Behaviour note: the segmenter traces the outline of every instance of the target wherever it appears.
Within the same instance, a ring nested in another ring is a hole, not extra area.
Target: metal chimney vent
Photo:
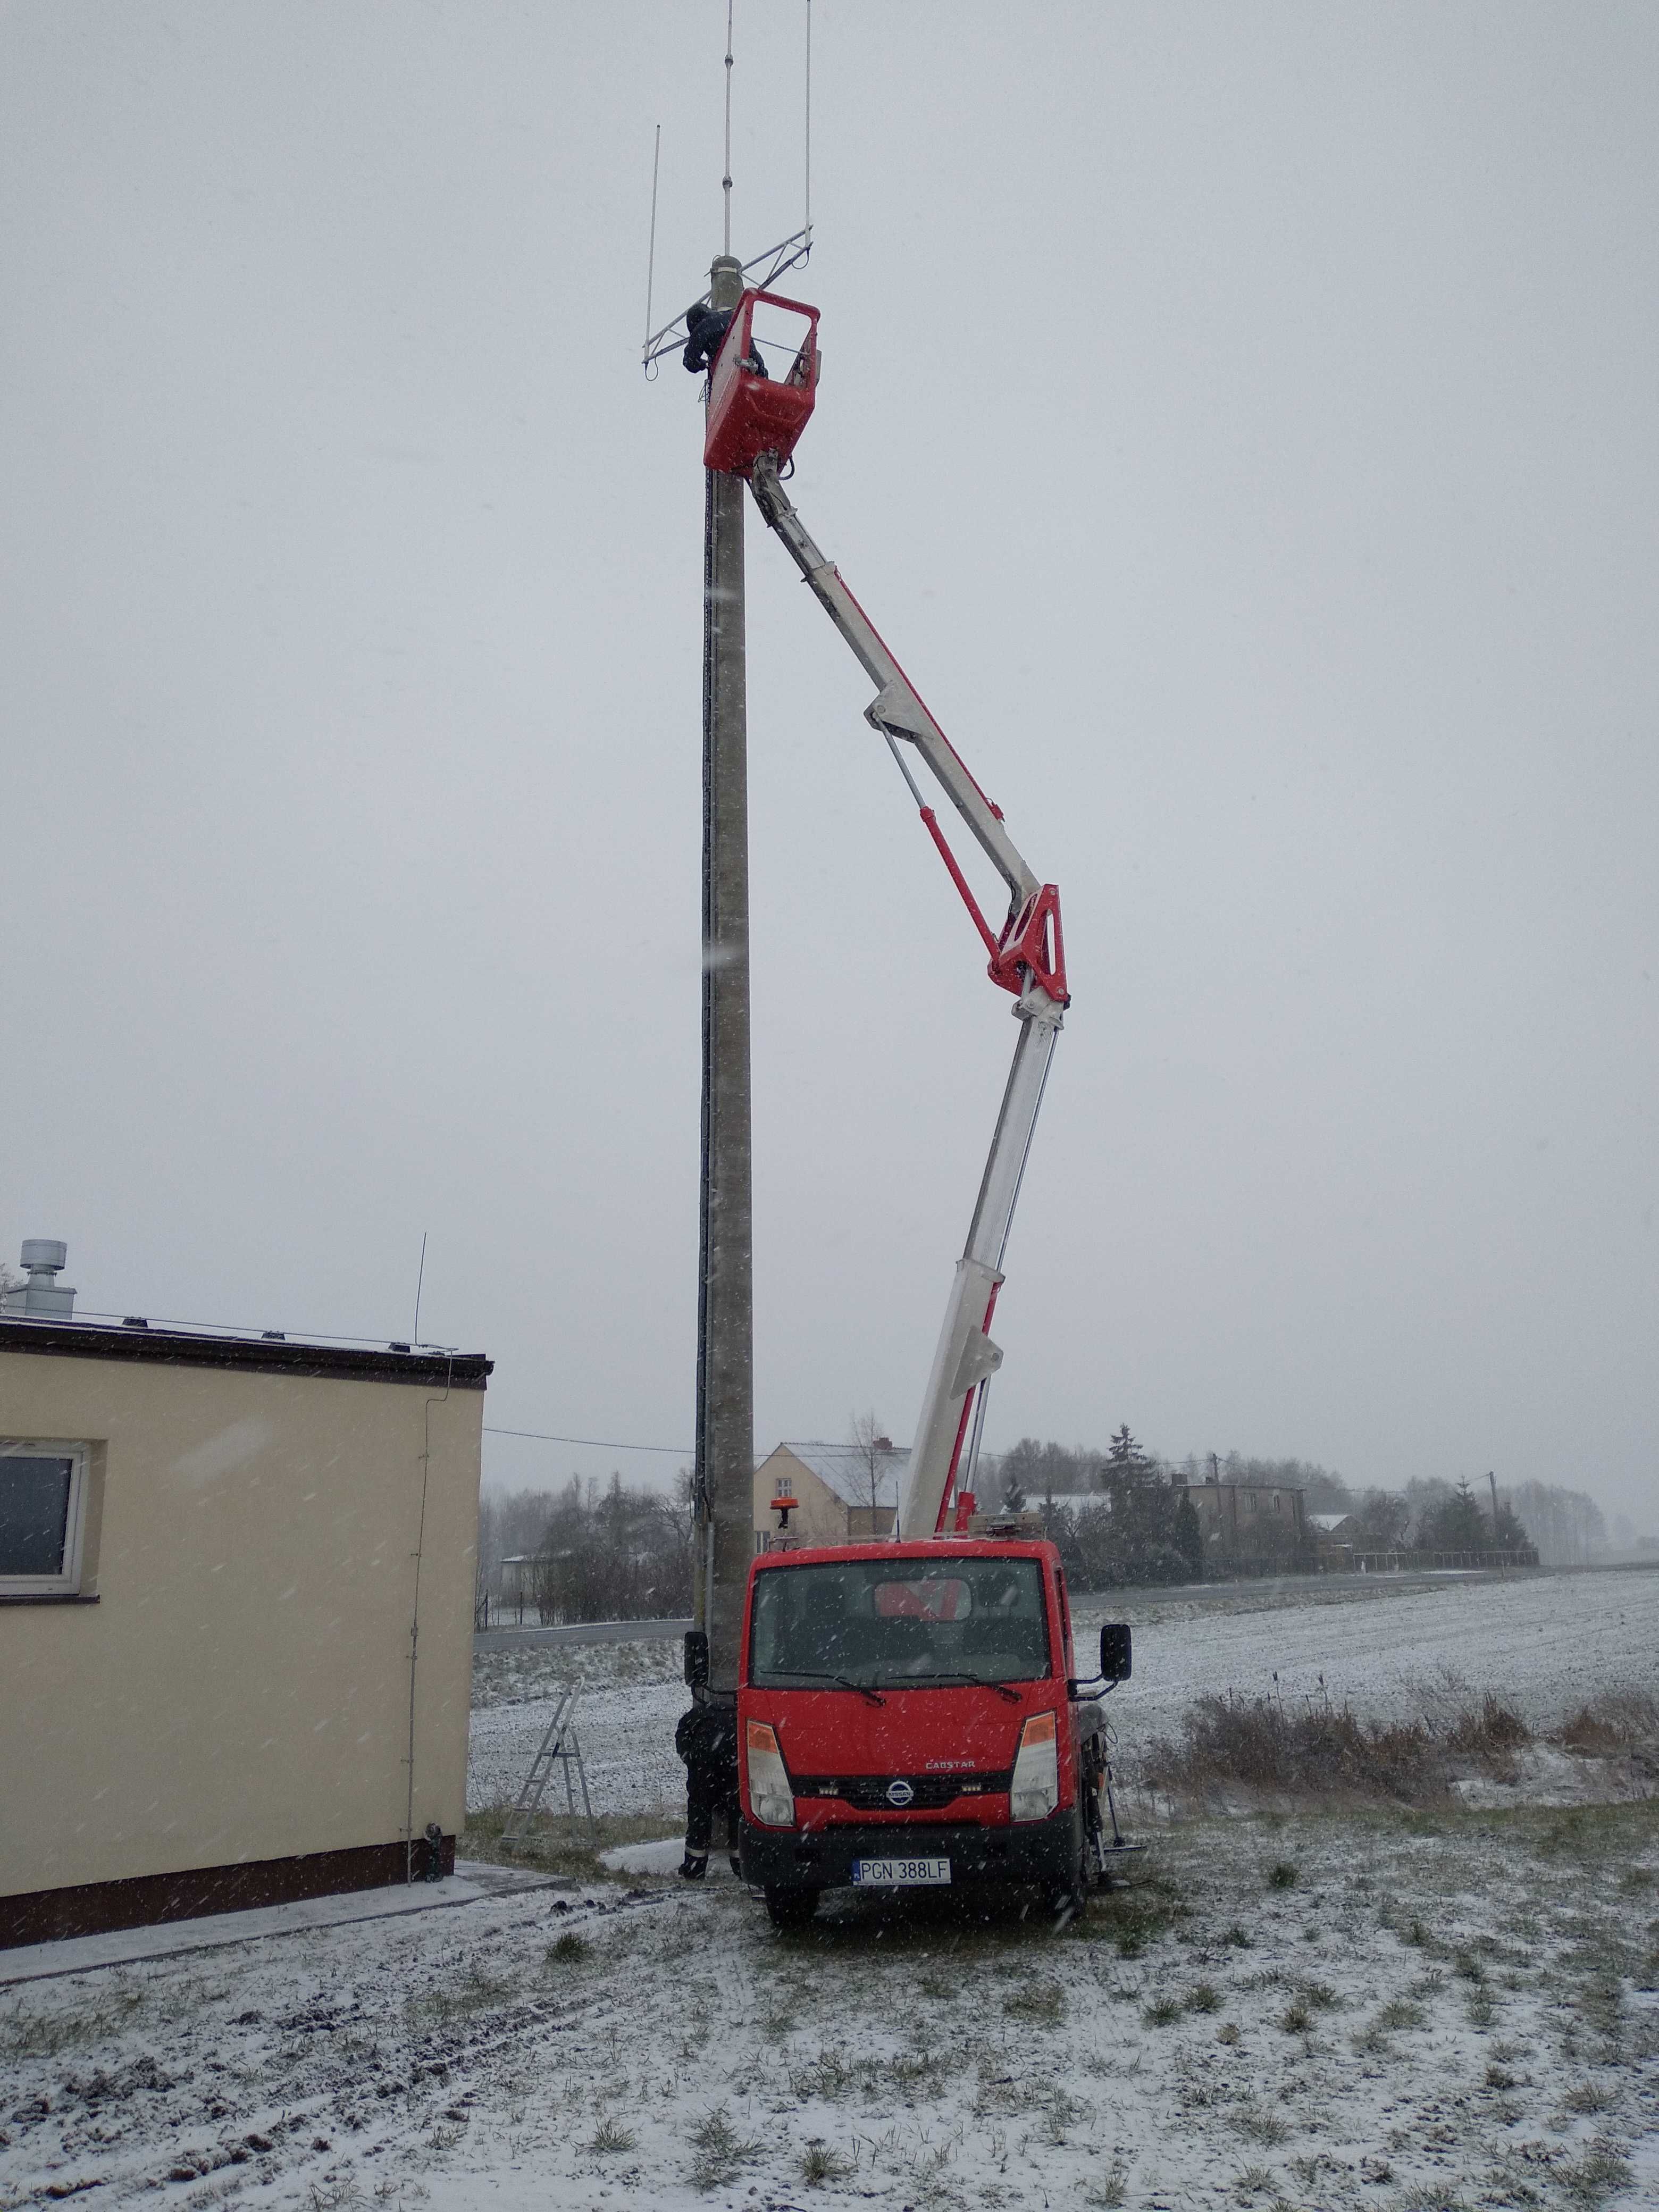
[[[76,1290],[58,1285],[57,1277],[67,1262],[67,1244],[57,1240],[33,1238],[22,1241],[20,1261],[28,1274],[26,1282],[5,1293],[0,1309],[6,1316],[58,1320],[72,1318]]]

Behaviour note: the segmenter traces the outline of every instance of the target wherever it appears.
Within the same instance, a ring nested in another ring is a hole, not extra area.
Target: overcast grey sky
[[[1659,12],[1649,5],[905,5],[816,0],[813,263],[792,284],[822,307],[825,374],[794,496],[1042,873],[1061,885],[1074,997],[1012,1245],[988,1438],[1097,1441],[1124,1419],[1160,1449],[1299,1454],[1373,1482],[1424,1474],[1566,1480],[1656,1521],[1656,941]],[[657,292],[664,317],[699,289],[719,239],[720,2],[9,4],[0,10],[5,1089],[0,1243],[61,1235],[88,1308],[405,1336],[422,1231],[430,1231],[422,1334],[493,1354],[492,1423],[679,1444],[691,1436],[696,1229],[701,449],[694,380],[639,374],[653,125],[664,125]],[[1006,1006],[863,709],[870,687],[766,534],[750,524],[758,1438],[842,1435],[857,1407],[908,1436],[1013,1043]],[[735,244],[755,253],[800,219],[799,0],[737,0]],[[487,1440],[495,1480],[673,1465]]]

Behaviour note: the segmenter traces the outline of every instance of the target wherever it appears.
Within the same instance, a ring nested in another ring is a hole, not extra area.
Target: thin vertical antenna
[[[645,328],[645,344],[648,347],[653,332],[653,313],[655,234],[657,215],[661,127],[659,123],[655,126],[647,271],[647,309]]]
[[[724,210],[723,253],[729,258],[732,248],[731,212],[732,180],[731,172],[732,71],[733,68],[732,33],[734,0],[728,0],[727,41],[725,58],[726,80],[725,110],[725,159],[722,185]]]
[[[412,1344],[418,1346],[420,1310],[423,1281],[424,1263],[427,1244],[427,1231],[422,1234],[415,1307],[414,1323],[411,1339]]]
[[[805,0],[805,198],[804,229],[806,241],[809,245],[811,223],[811,0]]]

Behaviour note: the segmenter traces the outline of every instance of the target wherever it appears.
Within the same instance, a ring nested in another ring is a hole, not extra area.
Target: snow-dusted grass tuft
[[[742,2137],[722,2107],[711,2108],[690,2130],[689,2139],[695,2154],[690,2176],[693,2187],[703,2192],[731,2184],[744,2166],[753,2160],[762,2148],[757,2141]]]

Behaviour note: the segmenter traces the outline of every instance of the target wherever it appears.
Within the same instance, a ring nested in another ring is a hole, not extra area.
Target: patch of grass
[[[1575,2085],[1565,2093],[1562,2100],[1564,2109],[1577,2115],[1586,2116],[1597,2114],[1607,2110],[1611,2101],[1600,2084],[1593,2081],[1587,2080]]]
[[[1184,2006],[1179,1998],[1166,1995],[1156,1999],[1144,2008],[1141,2016],[1145,2024],[1155,2027],[1170,2026],[1182,2017]]]
[[[1591,2144],[1577,2161],[1565,2162],[1556,2169],[1554,2178],[1565,2192],[1581,2204],[1599,2204],[1605,2197],[1630,2187],[1634,2176],[1628,2160],[1611,2145],[1599,2142]]]
[[[1240,2132],[1265,2148],[1281,2145],[1289,2140],[1292,2132],[1291,2126],[1280,2115],[1266,2106],[1254,2105],[1237,2117],[1236,2122]]]
[[[1127,2201],[1127,2175],[1121,2164],[1115,2161],[1106,2173],[1084,2187],[1084,2202],[1097,2212],[1118,2212]]]
[[[691,2129],[689,2139],[695,2154],[690,2176],[693,2187],[705,2192],[729,2184],[762,2148],[756,2141],[740,2137],[722,2107],[714,2107]]]
[[[1271,1868],[1267,1877],[1267,1886],[1276,1889],[1288,1889],[1295,1887],[1298,1878],[1297,1867],[1289,1861],[1279,1861]]]
[[[1518,2087],[1517,2077],[1504,2066],[1496,2063],[1488,2063],[1485,2073],[1485,2087],[1498,2091],[1507,2091]]]
[[[1242,2040],[1242,2032],[1236,2023],[1229,2021],[1222,2024],[1217,2030],[1216,2039],[1218,2043],[1230,2046],[1237,2045]]]
[[[1052,2148],[1061,2148],[1067,2141],[1067,2130],[1088,2118],[1088,2107],[1057,2084],[1048,2094],[1044,2101],[1043,2141]]]
[[[623,2154],[636,2148],[637,2138],[634,2132],[612,2115],[608,2115],[600,2120],[589,2143],[590,2151],[600,2154]]]
[[[122,2033],[145,2003],[142,1991],[129,1988],[118,1988],[74,2008],[31,2013],[23,1999],[16,1999],[0,2016],[0,2057],[16,2059],[53,2057],[66,2050],[87,2047],[112,2039]]]
[[[1416,2185],[1405,2191],[1395,2201],[1395,2212],[1466,2212],[1462,2201],[1441,2184]]]
[[[518,1983],[494,1973],[480,1961],[473,1960],[453,1979],[437,1987],[410,1995],[405,2001],[405,2018],[411,2029],[444,2024],[481,2013],[500,2009],[520,1995]]]
[[[1274,2189],[1274,2179],[1270,2170],[1259,2164],[1243,2168],[1234,2179],[1233,2187],[1238,2195],[1249,2197],[1268,2192]]]
[[[854,2169],[852,2162],[843,2154],[830,2148],[820,2139],[814,2139],[807,2144],[800,2161],[802,2180],[809,2186],[819,2186],[848,2179]]]
[[[1185,2000],[1185,2008],[1188,2012],[1203,2014],[1212,2014],[1219,2009],[1221,2002],[1219,1992],[1208,1982],[1201,1982],[1194,1985],[1188,1992]]]
[[[567,1929],[548,1946],[545,1955],[549,1965],[573,1966],[584,1963],[592,1955],[592,1945],[586,1936],[574,1929]]]
[[[1063,1987],[1056,1981],[1033,1982],[1006,1998],[1003,2010],[1012,2017],[1041,2026],[1057,2027],[1066,2012],[1066,1996]]]
[[[1659,1699],[1644,1693],[1632,1692],[1606,1692],[1577,1709],[1557,1731],[1556,1740],[1569,1749],[1592,1755],[1615,1756],[1659,1745]]]
[[[586,1818],[550,1814],[539,1814],[523,1839],[503,1846],[501,1834],[511,1814],[511,1805],[499,1804],[471,1812],[457,1845],[458,1856],[573,1877],[584,1882],[635,1887],[665,1886],[675,1877],[614,1872],[600,1864],[600,1853],[619,1844],[661,1840],[670,1832],[670,1823],[659,1815],[599,1815],[591,1831]]]
[[[1224,1931],[1220,1940],[1224,1944],[1234,1948],[1247,1949],[1253,1948],[1254,1939],[1246,1929],[1237,1923],[1234,1923]]]
[[[1421,2005],[1405,1998],[1395,1998],[1385,2003],[1376,2014],[1375,2024],[1384,2033],[1421,2029],[1427,2024],[1427,2015]]]
[[[1189,1915],[1191,1908],[1180,1898],[1173,1883],[1158,1876],[1114,1888],[1091,1899],[1086,1911],[1074,1917],[1067,1934],[1082,1941],[1114,1942],[1120,1956],[1131,1960],[1141,1956],[1148,1944],[1167,1935],[1176,1921]]]
[[[1279,2025],[1286,2033],[1304,2033],[1310,2028],[1313,2021],[1313,2009],[1305,1996],[1299,1995],[1291,1999],[1279,2017]]]

